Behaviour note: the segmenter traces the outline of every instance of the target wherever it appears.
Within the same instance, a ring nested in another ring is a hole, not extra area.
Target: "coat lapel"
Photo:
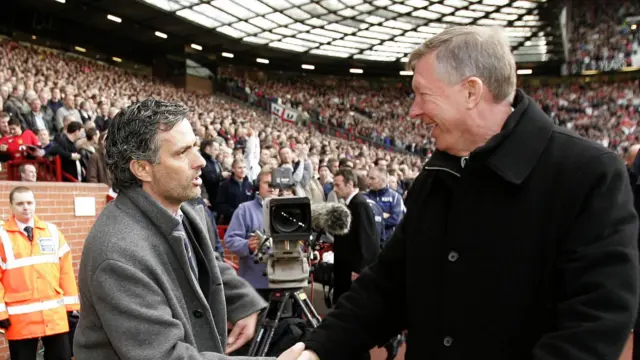
[[[213,251],[211,235],[208,227],[206,223],[207,219],[203,206],[201,204],[194,206],[185,202],[181,208],[184,215],[192,225],[192,229],[197,242],[202,252],[210,271],[212,291],[205,295],[203,299],[207,309],[211,309],[211,313],[226,315],[227,311],[221,274],[220,274]],[[227,320],[225,316],[214,317],[210,314],[212,320],[215,324],[221,344],[221,348],[226,348],[226,326]],[[200,289],[199,285],[195,281],[192,276],[195,285]],[[187,261],[185,253],[185,261]],[[186,264],[188,272],[188,264]]]
[[[185,275],[209,321],[213,325],[214,337],[211,341],[221,341],[218,345],[220,349],[226,349],[226,305],[222,285],[222,279],[214,258],[210,240],[205,222],[206,217],[202,205],[198,211],[193,205],[184,202],[181,208],[184,215],[192,226],[195,238],[211,271],[211,282],[215,288],[208,294],[203,294],[198,281],[192,273],[189,264],[183,238],[175,232],[179,223],[178,219],[171,214],[142,189],[137,187],[121,191],[115,201],[121,202],[128,200],[140,209],[144,209],[144,213],[149,219],[167,239]],[[213,313],[222,315],[214,318]]]

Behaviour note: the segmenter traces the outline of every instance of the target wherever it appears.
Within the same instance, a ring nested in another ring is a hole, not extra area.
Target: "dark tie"
[[[190,243],[182,222],[181,222],[176,229],[176,233],[177,231],[183,239],[184,245],[189,263],[191,270],[197,280],[198,276],[198,272],[196,260],[191,248]]]
[[[30,226],[25,226],[24,229],[23,229],[26,234],[29,241],[33,241],[33,228]]]

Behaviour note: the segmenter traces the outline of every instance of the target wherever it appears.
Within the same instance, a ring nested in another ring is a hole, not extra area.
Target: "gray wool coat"
[[[74,341],[75,360],[159,360],[196,359],[217,360],[232,359],[225,354],[227,338],[227,321],[233,323],[265,307],[267,303],[214,252],[211,243],[213,227],[206,217],[202,206],[184,203],[181,209],[193,232],[209,271],[199,271],[200,286],[191,274],[183,241],[179,235],[173,234],[179,221],[140,188],[120,191],[117,198],[107,205],[96,221],[85,242],[78,275],[80,292],[81,314]],[[243,357],[233,357],[233,359],[250,359]]]

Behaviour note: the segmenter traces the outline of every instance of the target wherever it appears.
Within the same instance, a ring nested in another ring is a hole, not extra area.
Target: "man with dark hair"
[[[206,189],[208,205],[211,209],[217,199],[218,191],[220,187],[220,183],[224,180],[222,173],[222,166],[215,158],[219,150],[219,145],[211,139],[203,139],[200,145],[200,155],[204,158],[206,163],[202,171],[202,175],[203,187]]]
[[[81,156],[78,152],[75,142],[81,137],[83,126],[81,123],[74,121],[70,121],[63,132],[59,134],[52,148],[47,155],[54,156],[59,155],[60,157],[62,170],[69,176],[79,181],[82,179],[82,168],[80,162]],[[63,181],[70,181],[71,179],[63,176]]]
[[[334,304],[340,296],[348,291],[352,280],[356,278],[365,267],[371,265],[375,260],[380,249],[380,241],[373,212],[365,197],[360,193],[356,176],[351,169],[344,168],[337,171],[334,178],[334,189],[338,198],[343,200],[351,213],[352,220],[349,232],[345,235],[335,235],[334,239],[335,267],[335,275]]]
[[[212,240],[215,230],[205,218],[202,205],[194,205],[192,200],[200,196],[201,171],[205,163],[196,146],[197,139],[187,118],[189,110],[182,105],[149,99],[132,105],[117,114],[107,132],[105,160],[112,177],[112,186],[119,196],[107,205],[96,221],[85,242],[79,272],[79,281],[82,312],[74,345],[77,359],[159,359],[168,360],[189,359],[218,360],[229,359],[226,355],[250,341],[254,334],[258,313],[267,303],[212,250]],[[283,355],[282,359],[296,359],[302,350],[298,347]],[[227,338],[227,319],[234,326]]]
[[[373,211],[366,198],[359,190],[357,177],[352,169],[342,168],[335,173],[334,180],[334,190],[338,198],[344,201],[351,214],[351,226],[349,232],[345,235],[334,235],[334,276],[335,282],[332,302],[335,304],[342,295],[348,292],[352,281],[356,279],[364,268],[374,263],[380,250],[380,235],[377,229]],[[351,358],[353,359],[370,359],[368,350]]]

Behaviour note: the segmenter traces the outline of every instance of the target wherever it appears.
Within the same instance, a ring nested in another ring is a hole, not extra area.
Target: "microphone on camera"
[[[311,205],[312,228],[316,231],[327,233],[334,235],[343,235],[348,233],[351,225],[351,215],[346,205],[339,203],[329,202]]]

